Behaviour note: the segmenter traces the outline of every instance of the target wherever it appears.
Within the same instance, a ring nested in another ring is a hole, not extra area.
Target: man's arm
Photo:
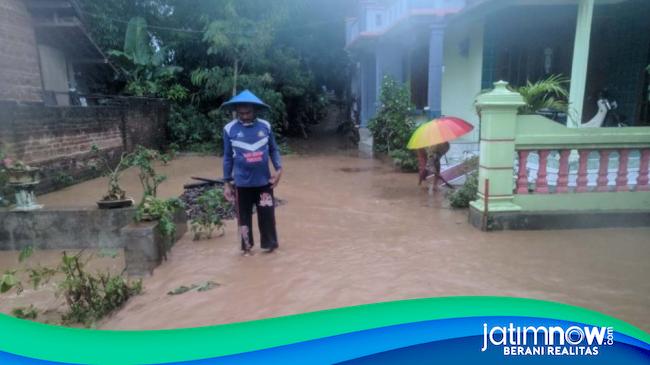
[[[230,138],[226,130],[224,128],[223,133],[223,146],[224,150],[223,155],[223,177],[224,181],[229,182],[233,181],[232,175],[234,159],[233,158],[233,151],[231,143]]]
[[[282,168],[281,158],[278,146],[277,145],[274,134],[271,130],[269,136],[269,151],[271,160],[275,170],[279,172]]]
[[[277,187],[281,178],[282,174],[282,166],[280,154],[279,149],[276,142],[274,134],[271,129],[269,132],[269,150],[270,158],[275,170],[275,174],[271,178],[270,182],[273,188]]]
[[[232,186],[232,182],[233,180],[232,175],[234,159],[233,158],[233,151],[230,139],[228,133],[224,128],[223,133],[223,145],[224,149],[223,160],[223,178],[225,183],[224,188],[224,195],[227,201],[234,202],[234,192]]]

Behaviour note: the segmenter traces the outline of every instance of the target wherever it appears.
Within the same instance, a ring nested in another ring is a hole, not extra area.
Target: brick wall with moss
[[[123,151],[131,151],[138,145],[160,149],[166,146],[166,127],[168,108],[164,103],[154,100],[130,100],[122,106],[98,107],[47,107],[36,105],[21,105],[15,102],[0,102],[0,147],[10,157],[21,160],[28,164],[42,168],[41,184],[37,187],[39,193],[49,192],[73,183],[96,177],[101,173],[95,166],[90,147],[95,145],[112,161],[116,161]]]

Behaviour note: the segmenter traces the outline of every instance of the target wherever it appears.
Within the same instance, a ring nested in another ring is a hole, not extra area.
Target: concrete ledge
[[[90,248],[122,248],[124,244],[120,236],[120,229],[130,223],[133,219],[135,208],[131,207],[122,209],[102,210],[95,208],[47,208],[25,212],[18,212],[7,210],[0,210],[0,250],[20,250],[28,246],[32,246],[37,249],[67,249]]]
[[[617,227],[650,227],[650,211],[623,211],[603,212],[593,211],[589,212],[581,211],[545,211],[527,212],[493,212],[488,214],[487,225],[487,231],[510,230],[547,230],[570,229],[606,228]],[[476,228],[483,229],[482,224],[483,212],[471,207],[469,211],[469,222]]]
[[[4,210],[0,211],[0,250],[20,250],[28,246],[38,249],[73,249],[124,248],[126,269],[130,275],[144,275],[151,274],[154,268],[161,263],[170,247],[187,232],[187,217],[184,210],[180,209],[175,212],[176,233],[172,240],[163,236],[158,229],[158,222],[133,223],[135,207],[120,209],[102,210],[95,208],[77,208],[45,209],[23,212]]]

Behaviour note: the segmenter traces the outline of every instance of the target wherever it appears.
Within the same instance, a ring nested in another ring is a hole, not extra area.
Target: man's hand
[[[283,170],[281,168],[280,170],[276,171],[274,175],[272,175],[270,179],[271,186],[274,190],[277,187],[281,179],[282,174]]]
[[[224,196],[227,201],[231,203],[233,203],[235,201],[235,197],[234,190],[232,183],[228,182],[227,181],[224,185]]]

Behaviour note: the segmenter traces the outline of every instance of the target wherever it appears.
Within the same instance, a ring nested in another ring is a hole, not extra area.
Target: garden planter
[[[116,200],[105,200],[97,201],[97,206],[98,204],[99,209],[113,209],[124,208],[133,206],[134,201],[130,198],[126,199]]]
[[[173,221],[176,227],[175,235],[172,237],[165,237],[161,232],[158,226],[160,222],[154,221],[142,221],[125,226],[120,231],[124,244],[126,269],[129,276],[142,276],[151,275],[156,267],[162,263],[166,258],[167,253],[173,244],[181,238],[187,232],[187,217],[184,209],[175,209]]]
[[[22,168],[7,168],[6,171],[8,179],[8,183],[12,185],[25,185],[36,184],[39,182],[38,177],[40,169],[33,167],[26,167]]]

